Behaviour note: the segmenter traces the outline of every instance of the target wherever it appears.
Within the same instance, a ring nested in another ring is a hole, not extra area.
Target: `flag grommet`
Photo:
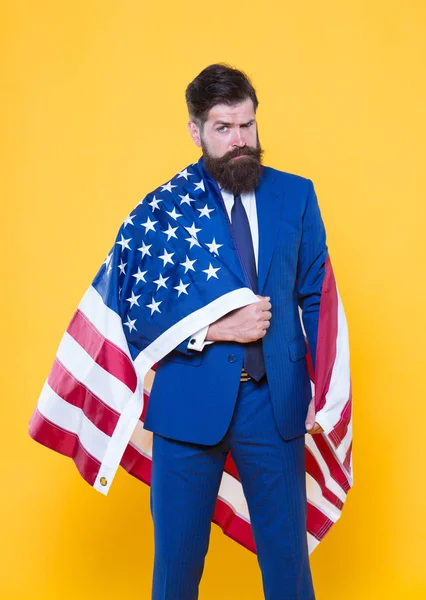
[[[106,486],[107,484],[107,479],[105,477],[101,477],[100,479],[100,483],[102,486]]]

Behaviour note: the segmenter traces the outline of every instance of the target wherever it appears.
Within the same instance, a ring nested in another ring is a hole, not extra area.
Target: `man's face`
[[[202,147],[205,167],[220,185],[235,195],[254,190],[257,186],[261,172],[261,150],[258,138],[254,107],[251,99],[248,98],[242,102],[232,106],[222,104],[216,105],[209,111],[208,118],[201,129],[193,122],[189,122],[189,130],[192,138],[198,147]]]
[[[208,118],[201,130],[195,125],[198,131],[195,136],[191,134],[196,144],[205,147],[210,156],[217,158],[223,157],[229,151],[247,146],[255,149],[257,145],[257,130],[255,117],[255,113],[252,100],[248,98],[237,105],[231,106],[220,104],[213,107],[209,112]]]

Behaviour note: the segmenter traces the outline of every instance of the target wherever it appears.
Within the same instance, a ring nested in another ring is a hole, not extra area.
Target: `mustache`
[[[244,146],[242,147],[237,147],[232,150],[228,151],[226,154],[221,157],[223,162],[227,162],[232,159],[242,156],[250,156],[258,159],[260,158],[259,153],[260,155],[264,152],[258,148],[254,148],[249,146]]]

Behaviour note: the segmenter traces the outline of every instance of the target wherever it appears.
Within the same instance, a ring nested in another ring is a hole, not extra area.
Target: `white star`
[[[210,252],[216,255],[218,255],[219,254],[218,249],[224,245],[220,244],[217,244],[215,240],[215,238],[214,237],[212,241],[209,245],[209,243],[206,243],[206,246],[208,246]]]
[[[186,256],[186,260],[180,264],[185,267],[185,275],[189,269],[190,270],[195,271],[195,269],[193,266],[197,259],[191,260],[190,260],[188,256]]]
[[[121,233],[121,240],[115,243],[118,245],[121,245],[122,250],[126,248],[130,250],[129,242],[131,239],[132,238],[125,239],[123,235]]]
[[[191,236],[197,238],[197,233],[202,230],[200,229],[195,227],[195,222],[192,223],[194,224],[190,227],[185,227],[185,228]]]
[[[204,182],[203,180],[200,180],[200,182],[194,182],[195,184],[195,190],[200,189],[204,191],[205,191]]]
[[[175,206],[174,208],[173,206],[173,210],[169,212],[170,211],[166,211],[169,216],[175,220],[179,219],[177,218],[184,216],[181,214],[176,212]]]
[[[162,301],[156,302],[152,296],[152,300],[151,304],[146,305],[147,307],[151,309],[151,317],[155,311],[161,313],[160,309],[158,308]]]
[[[163,266],[164,266],[168,263],[174,264],[174,263],[171,258],[174,254],[175,253],[171,253],[169,254],[165,248],[164,250],[164,254],[159,256],[163,261]]]
[[[210,213],[214,211],[214,209],[209,209],[207,205],[207,204],[203,207],[205,208],[198,209],[200,208],[196,209],[200,212],[199,218],[202,218],[200,217],[205,216],[209,218],[210,220]]]
[[[108,267],[112,259],[112,252],[108,254],[104,262],[102,263],[107,267]]]
[[[155,223],[156,225],[157,221],[151,221],[149,217],[148,217],[146,222],[145,223],[141,223],[142,226],[145,227],[145,233],[146,233],[150,230],[155,231]]]
[[[186,289],[190,284],[183,284],[182,280],[180,278],[180,282],[179,285],[174,287],[178,292],[178,297],[183,293],[187,295],[188,295],[188,293]]]
[[[132,308],[135,304],[138,306],[139,306],[138,302],[138,298],[140,298],[140,294],[136,296],[132,290],[131,297],[125,300],[130,302],[130,308]]]
[[[112,270],[112,263],[111,265],[112,255],[113,254],[112,252],[108,254],[103,264],[106,266],[106,274],[109,275],[109,274]]]
[[[123,261],[124,260],[120,259],[120,264],[118,266],[119,269],[121,274],[125,274],[125,268],[127,264],[128,263],[123,263]]]
[[[132,320],[131,321],[129,314],[127,317],[127,322],[126,322],[123,324],[129,328],[129,334],[134,328],[136,332],[137,330],[137,328],[135,326],[136,319]]]
[[[170,192],[172,192],[172,188],[178,187],[176,185],[172,185],[170,180],[167,184],[161,186],[161,191],[165,191],[166,190]]]
[[[142,253],[142,259],[147,253],[149,257],[151,254],[149,250],[151,248],[152,244],[148,245],[147,246],[143,240],[142,242],[142,246],[136,250],[143,252]]]
[[[137,273],[132,275],[132,276],[136,278],[136,284],[142,281],[146,283],[146,281],[144,277],[147,272],[148,271],[141,271],[139,266],[138,269]]]
[[[188,177],[193,175],[192,173],[188,173],[187,169],[185,169],[178,173],[177,178],[181,178],[182,177],[186,179],[187,181]]]
[[[167,230],[163,230],[162,232],[167,235],[167,241],[169,241],[171,237],[177,238],[177,236],[175,233],[175,231],[179,228],[177,227],[173,228],[169,222],[168,228]]]
[[[158,279],[153,282],[157,284],[157,292],[161,286],[167,289],[167,286],[165,282],[169,279],[169,277],[165,278],[162,277],[164,276],[160,273]]]
[[[184,195],[186,196],[179,195],[180,199],[181,197],[181,201],[180,203],[181,205],[186,203],[187,204],[190,206],[190,203],[195,201],[194,199],[190,198],[189,194]]]
[[[201,270],[207,274],[207,280],[208,280],[212,277],[218,278],[217,274],[215,273],[221,268],[214,268],[210,262],[209,267],[209,268],[205,270]]]
[[[129,224],[133,225],[133,220],[136,216],[136,214],[132,215],[129,215],[125,220],[123,224],[124,228],[125,227]]]
[[[200,243],[199,243],[198,239],[197,239],[193,237],[189,237],[191,238],[186,238],[185,241],[188,241],[190,244],[190,249],[195,245],[201,247]]]
[[[154,194],[154,196],[151,202],[147,203],[151,206],[152,210],[153,213],[155,209],[159,209],[159,208],[158,204],[164,200],[160,199],[157,199]]]

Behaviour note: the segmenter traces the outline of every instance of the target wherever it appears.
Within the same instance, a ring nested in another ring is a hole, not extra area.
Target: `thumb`
[[[310,402],[307,413],[306,421],[305,422],[305,426],[308,431],[312,429],[314,425],[315,421],[315,399],[314,396]]]

